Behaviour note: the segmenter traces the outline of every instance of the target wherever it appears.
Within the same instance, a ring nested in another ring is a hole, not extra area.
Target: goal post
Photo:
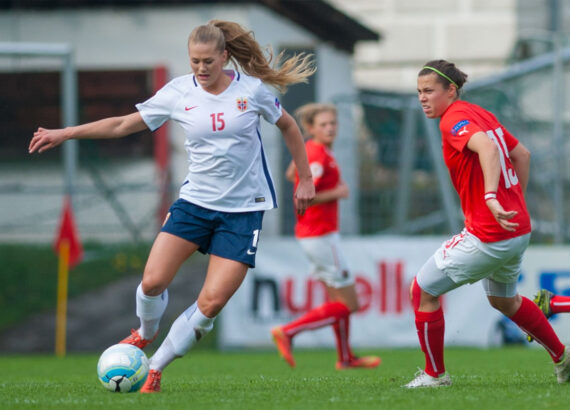
[[[49,57],[58,58],[61,62],[61,77],[60,86],[62,98],[62,110],[61,121],[63,127],[76,125],[78,121],[77,108],[78,101],[77,80],[77,72],[74,60],[74,54],[73,49],[70,45],[61,43],[38,43],[16,42],[0,42],[0,56],[31,57]],[[74,185],[74,180],[77,167],[78,145],[76,140],[68,140],[63,145],[64,184],[65,194],[73,199]]]

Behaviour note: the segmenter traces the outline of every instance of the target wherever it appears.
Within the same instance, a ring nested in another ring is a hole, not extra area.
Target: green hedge
[[[0,269],[3,285],[0,289],[0,330],[15,324],[24,319],[32,313],[55,308],[57,293],[57,278],[58,260],[50,245],[0,245]],[[141,275],[151,244],[143,244],[139,245],[123,244],[104,245],[95,243],[85,243],[84,248],[84,258],[81,264],[70,271],[68,294],[70,298],[99,287],[119,278],[134,274]]]

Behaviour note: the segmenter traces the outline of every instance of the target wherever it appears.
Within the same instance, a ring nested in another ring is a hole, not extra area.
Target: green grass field
[[[424,358],[418,350],[385,350],[361,352],[381,355],[383,362],[379,368],[371,370],[350,370],[339,372],[334,369],[335,352],[328,350],[296,351],[297,369],[289,369],[274,351],[221,353],[214,351],[198,350],[173,363],[163,375],[163,393],[153,395],[112,393],[103,389],[96,377],[97,355],[70,355],[62,359],[45,356],[0,356],[3,380],[0,384],[0,408],[121,409],[352,409],[569,409],[570,385],[558,385],[549,358],[543,350],[520,347],[487,350],[450,348],[447,352],[447,366],[454,383],[451,387],[408,391],[400,387],[412,378]]]

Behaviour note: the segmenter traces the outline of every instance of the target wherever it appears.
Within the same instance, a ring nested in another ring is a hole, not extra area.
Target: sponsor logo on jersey
[[[185,111],[189,111],[193,109],[199,107],[197,106],[192,106],[188,107],[190,106],[185,106]]]
[[[238,98],[237,101],[237,107],[239,111],[244,112],[247,110],[247,98]]]
[[[322,164],[318,162],[314,162],[310,163],[310,169],[314,180],[315,179],[320,178],[324,173],[324,169]]]
[[[467,120],[461,120],[452,127],[451,132],[452,135],[457,135],[460,130],[465,127],[469,124],[469,121]],[[461,135],[467,131],[466,127],[465,129],[462,133],[458,134]]]
[[[275,98],[275,106],[278,108],[280,108],[280,102],[278,98]]]

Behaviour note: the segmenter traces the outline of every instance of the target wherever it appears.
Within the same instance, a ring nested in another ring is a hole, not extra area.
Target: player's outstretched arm
[[[119,138],[143,130],[147,127],[139,112],[136,112],[128,115],[117,117],[112,117],[81,125],[69,127],[62,129],[52,129],[38,128],[29,144],[29,154],[36,152],[40,153],[57,146],[69,139],[96,139]]]
[[[294,119],[283,109],[283,114],[276,124],[283,135],[287,147],[291,154],[299,176],[299,184],[295,193],[295,200],[297,212],[302,215],[315,196],[315,190],[302,135]]]

